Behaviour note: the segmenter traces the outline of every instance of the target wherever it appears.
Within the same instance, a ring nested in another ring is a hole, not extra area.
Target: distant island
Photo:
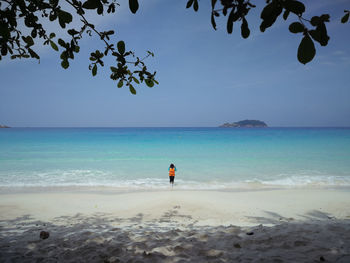
[[[4,125],[0,125],[0,128],[11,128],[8,126]]]
[[[246,127],[268,127],[266,123],[262,121],[256,120],[244,120],[240,121],[231,123],[225,123],[219,126],[220,127],[224,128],[228,128],[235,127],[233,128]]]

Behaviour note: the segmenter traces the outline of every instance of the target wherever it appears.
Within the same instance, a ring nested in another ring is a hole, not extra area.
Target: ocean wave
[[[326,176],[322,175],[318,176],[310,175],[311,176],[299,175],[296,175],[287,177],[275,179],[265,180],[261,180],[257,179],[253,180],[246,180],[247,183],[259,183],[263,185],[280,186],[292,186],[290,187],[297,186],[350,186],[350,176]]]
[[[6,181],[4,178],[0,179],[0,187],[74,187],[111,187],[123,190],[163,189],[167,189],[169,186],[169,182],[168,178],[153,178],[131,179],[115,179],[111,178],[110,174],[101,172],[97,173],[101,175],[96,177],[97,172],[87,170],[83,171],[79,171],[67,171],[62,173],[60,177],[52,177],[53,172],[47,173],[41,173],[37,174],[35,179],[31,176],[27,176],[25,180],[13,180],[15,176],[10,176]],[[210,182],[202,183],[194,181],[189,181],[177,179],[175,183],[176,186],[182,189],[222,189],[228,187],[223,183]]]
[[[104,171],[87,169],[85,170],[57,170],[42,172],[16,172],[0,174],[0,187],[5,188],[18,187],[22,188],[31,187],[111,187],[123,190],[160,190],[169,188],[169,182],[167,177],[163,178],[151,178],[153,177],[128,179],[126,175],[122,175]],[[303,173],[296,175],[291,175],[283,174],[267,179],[257,178],[249,179],[223,180],[205,180],[201,181],[191,180],[186,180],[176,177],[175,184],[176,189],[191,190],[219,190],[242,189],[246,189],[298,187],[325,187],[350,186],[350,176],[339,176],[315,174],[309,175]]]

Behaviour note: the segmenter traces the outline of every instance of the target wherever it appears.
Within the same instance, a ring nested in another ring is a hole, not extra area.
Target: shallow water
[[[344,128],[248,128],[231,129],[219,128],[13,128],[9,129],[0,129],[0,187],[54,186],[112,186],[125,189],[160,189],[168,187],[168,167],[171,162],[177,166],[176,187],[184,189],[228,189],[248,186],[257,187],[269,185],[278,186],[350,186],[350,129]]]

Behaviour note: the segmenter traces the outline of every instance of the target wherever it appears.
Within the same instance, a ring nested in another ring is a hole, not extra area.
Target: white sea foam
[[[123,190],[160,190],[169,188],[169,182],[167,177],[161,178],[155,178],[149,177],[143,178],[127,179],[126,176],[118,176],[114,173],[97,170],[90,170],[56,170],[44,172],[16,172],[4,174],[0,174],[0,187],[4,188],[19,187],[111,187]],[[175,178],[175,186],[177,189],[190,190],[219,190],[242,189],[255,189],[273,187],[333,187],[350,186],[350,176],[336,176],[316,174],[307,175],[305,172],[297,175],[292,175],[282,174],[278,176],[266,178],[240,179],[227,181],[221,180],[205,180],[201,181],[187,180],[180,178]]]
[[[338,176],[319,176],[321,177],[313,176],[295,176],[291,177],[282,179],[270,180],[262,181],[264,180],[249,180],[245,182],[250,183],[259,183],[263,185],[278,186],[292,187],[299,186],[350,186],[350,182],[349,178]]]

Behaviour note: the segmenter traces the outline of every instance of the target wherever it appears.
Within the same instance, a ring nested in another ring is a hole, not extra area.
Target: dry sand
[[[188,191],[178,190],[127,193],[113,191],[113,189],[97,189],[93,191],[73,190],[33,193],[0,193],[0,262],[31,262],[35,261],[54,262],[234,262],[331,262],[350,262],[350,191],[346,189],[291,189],[248,191]],[[49,239],[39,239],[39,233],[44,230],[50,233]]]

